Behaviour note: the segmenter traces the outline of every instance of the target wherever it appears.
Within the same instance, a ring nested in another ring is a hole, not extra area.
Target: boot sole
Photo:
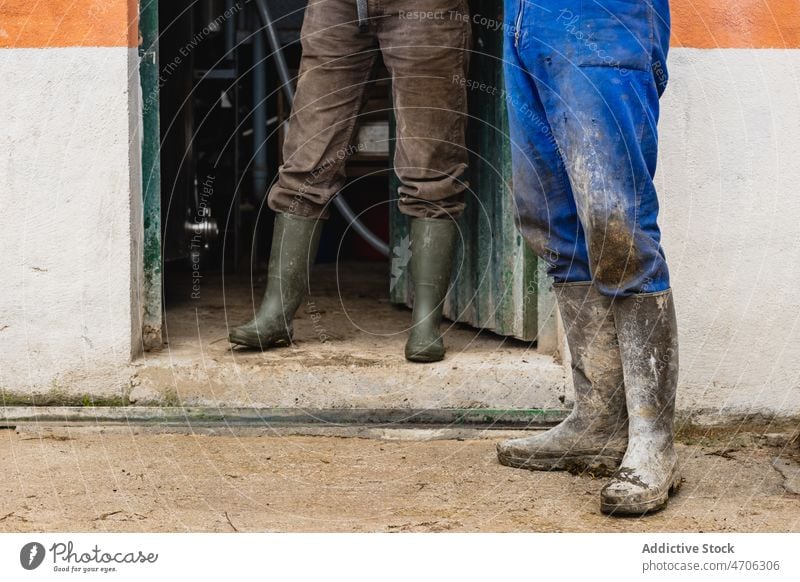
[[[431,363],[441,361],[444,359],[444,354],[431,356],[423,354],[406,354],[406,360],[411,362],[422,363]]]
[[[291,340],[288,336],[283,338],[274,338],[269,341],[265,341],[257,337],[242,335],[231,332],[228,339],[230,343],[237,345],[264,351],[264,350],[275,347],[282,347],[291,345]]]
[[[446,351],[427,351],[423,349],[418,351],[413,351],[406,348],[404,352],[406,360],[419,363],[431,363],[441,361],[444,359]]]
[[[679,491],[682,484],[682,476],[676,467],[673,471],[670,485],[665,492],[650,500],[632,503],[618,502],[609,502],[604,500],[601,493],[601,512],[605,514],[611,514],[617,516],[640,516],[662,510],[667,506],[670,497]]]
[[[502,465],[536,471],[566,471],[577,474],[588,473],[595,476],[611,476],[622,463],[623,454],[611,455],[606,452],[597,454],[563,455],[548,457],[518,457],[508,454],[498,453],[498,460]]]

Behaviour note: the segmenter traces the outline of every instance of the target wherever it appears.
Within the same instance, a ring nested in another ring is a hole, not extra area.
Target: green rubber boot
[[[442,336],[439,330],[445,298],[450,281],[452,263],[457,233],[457,227],[454,221],[447,219],[413,218],[411,222],[411,248],[410,271],[411,279],[414,286],[414,302],[411,333],[405,347],[405,357],[410,361],[427,363],[439,361],[444,358],[445,350]]]
[[[307,293],[309,269],[317,254],[322,226],[322,221],[316,218],[311,219],[289,214],[277,214],[275,219],[272,245],[269,262],[267,287],[255,319],[230,331],[229,339],[231,343],[263,350],[276,345],[287,345],[291,343],[293,330],[292,321],[297,310]]]

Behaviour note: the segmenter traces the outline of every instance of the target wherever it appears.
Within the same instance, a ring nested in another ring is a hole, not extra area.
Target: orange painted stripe
[[[138,0],[0,0],[0,48],[23,47],[107,46],[123,46],[134,47],[138,45]],[[672,0],[672,45],[678,47],[709,48],[800,48],[800,0]]]
[[[0,48],[90,47],[138,47],[138,0],[0,0]]]
[[[672,26],[671,45],[678,47],[707,48],[800,48],[800,0],[671,0]]]

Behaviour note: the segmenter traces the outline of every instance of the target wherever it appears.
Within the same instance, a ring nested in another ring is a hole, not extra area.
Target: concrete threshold
[[[363,409],[372,410],[401,410],[392,414],[393,419],[404,410],[463,409],[515,410],[520,409],[563,409],[567,386],[565,368],[550,357],[489,334],[480,334],[476,339],[461,330],[449,334],[453,341],[473,342],[470,348],[453,349],[445,361],[424,365],[404,361],[402,342],[388,341],[388,347],[377,340],[368,345],[354,341],[318,344],[299,338],[293,347],[266,351],[232,350],[227,342],[215,341],[210,337],[183,343],[174,340],[163,352],[149,354],[134,364],[128,401],[139,406],[173,406],[234,409],[254,408],[261,410],[288,409],[319,410]]]
[[[124,404],[193,407],[227,410],[250,408],[262,410],[290,409],[319,410],[366,409],[376,411],[399,409],[384,420],[390,422],[409,414],[437,409],[564,409],[568,385],[566,368],[550,356],[537,352],[535,345],[448,321],[441,324],[448,352],[444,361],[428,364],[406,362],[403,354],[412,312],[388,303],[388,265],[360,264],[347,266],[321,265],[315,269],[313,296],[299,310],[294,321],[294,340],[291,347],[277,347],[264,351],[233,348],[227,339],[230,327],[251,319],[262,289],[253,290],[251,279],[229,278],[206,278],[198,300],[173,289],[166,312],[164,349],[144,353],[131,367],[130,384]],[[453,414],[444,413],[448,424]]]

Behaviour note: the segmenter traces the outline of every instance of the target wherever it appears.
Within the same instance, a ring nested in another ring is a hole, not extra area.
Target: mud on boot
[[[564,325],[572,361],[572,373],[575,390],[575,402],[572,412],[562,423],[545,433],[526,438],[506,441],[497,445],[498,460],[504,465],[535,470],[565,470],[578,473],[588,472],[594,475],[609,475],[619,466],[627,447],[627,418],[622,368],[610,298],[601,295],[590,282],[555,284],[559,308]]]
[[[613,479],[601,490],[601,512],[613,515],[642,515],[662,509],[666,506],[670,495],[678,492],[682,481],[676,454],[672,445],[660,450],[656,444],[638,444],[629,446],[629,452],[618,471],[614,474]]]
[[[620,469],[601,492],[601,512],[615,515],[641,515],[664,508],[670,495],[678,491],[681,483],[681,477],[674,445],[674,417],[678,372],[678,348],[676,316],[671,290],[661,292],[635,295],[614,301],[614,313],[623,366],[629,423],[629,445]]]

